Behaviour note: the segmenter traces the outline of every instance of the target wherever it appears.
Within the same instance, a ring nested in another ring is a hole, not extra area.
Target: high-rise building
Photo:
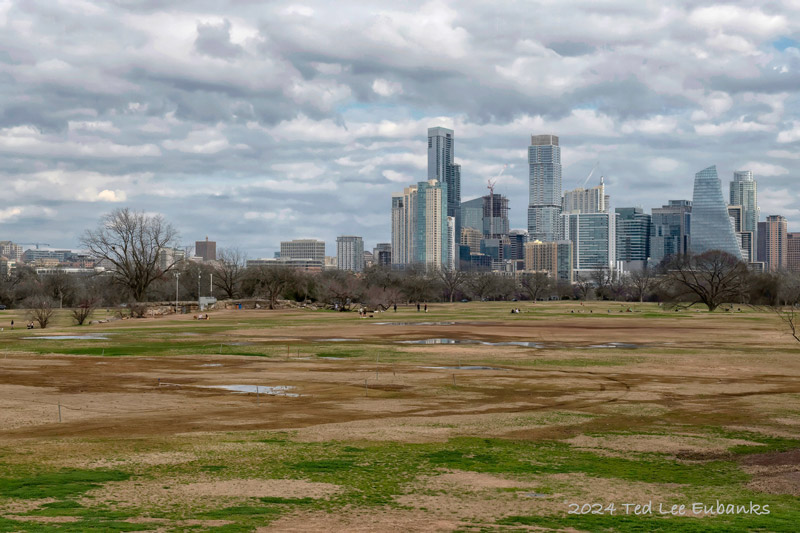
[[[787,221],[783,216],[777,215],[772,215],[767,217],[766,222],[760,222],[758,232],[759,240],[763,239],[763,259],[758,260],[766,262],[766,269],[773,272],[787,270],[787,257],[788,253],[787,238]]]
[[[567,240],[543,242],[537,241],[527,242],[524,246],[524,256],[525,270],[537,272],[547,272],[551,278],[573,282],[573,243]]]
[[[447,218],[447,250],[448,254],[446,263],[446,267],[450,270],[456,270],[456,248],[455,217],[449,216]]]
[[[373,256],[375,264],[379,266],[388,266],[392,264],[392,243],[377,243],[373,251]]]
[[[462,225],[460,209],[461,199],[461,184],[460,165],[454,164],[454,133],[451,129],[440,127],[430,127],[428,131],[428,180],[437,180],[442,183],[446,184],[447,196],[446,202],[447,206],[446,216],[454,216],[456,233],[459,236]]]
[[[604,181],[602,177],[598,186],[588,189],[580,187],[570,191],[566,191],[562,199],[562,213],[607,213],[609,210],[609,196],[605,194]]]
[[[416,227],[414,231],[414,263],[424,264],[429,268],[439,268],[446,267],[450,257],[447,218],[447,188],[446,184],[437,180],[429,180],[417,184],[416,211]]]
[[[794,232],[792,233],[787,233],[787,254],[786,269],[791,272],[800,273],[800,232]]]
[[[754,232],[743,230],[745,220],[744,219],[745,210],[741,205],[729,205],[727,207],[729,216],[733,222],[736,235],[744,261],[749,263],[755,261],[755,247]]]
[[[558,136],[552,135],[533,135],[531,139],[531,145],[528,150],[529,174],[529,188],[528,231],[530,239],[546,241],[554,241],[559,234],[561,203],[561,156]]]
[[[641,270],[645,268],[650,257],[651,215],[645,214],[642,208],[636,207],[616,208],[614,212],[618,213],[616,235],[616,261],[623,263],[623,271]]]
[[[482,232],[472,227],[466,226],[462,227],[460,244],[469,247],[470,253],[480,253],[480,244],[483,237]]]
[[[362,236],[339,236],[337,239],[337,268],[340,270],[347,270],[355,272],[362,272],[364,269],[364,249]]]
[[[173,248],[163,248],[159,250],[159,268],[164,271],[176,264],[186,259],[186,251],[179,248]]]
[[[667,205],[652,209],[650,247],[650,265],[656,265],[674,255],[682,255],[688,253],[690,246],[691,220],[692,202],[688,200],[670,200]]]
[[[308,259],[324,263],[325,253],[325,242],[320,240],[312,239],[297,239],[289,241],[282,241],[280,244],[280,252],[279,257],[283,259]]]
[[[617,244],[616,237],[616,220],[619,216],[615,213],[594,213],[590,214],[562,214],[563,239],[573,242],[573,270],[578,274],[601,270],[616,270],[617,266],[616,251]]]
[[[483,216],[484,208],[484,204],[483,197],[479,197],[474,199],[462,202],[460,210],[461,210],[461,228],[472,228],[484,235],[484,220]]]
[[[204,241],[195,241],[195,256],[200,257],[205,261],[216,261],[216,241],[209,241],[207,236]]]
[[[528,241],[527,231],[523,230],[511,230],[508,235],[511,247],[510,259],[515,260],[525,260],[525,251],[524,246]]]
[[[5,256],[8,260],[12,261],[17,262],[21,261],[24,251],[21,246],[10,241],[0,241],[0,256]]]
[[[758,223],[760,215],[760,210],[758,206],[757,184],[751,171],[746,170],[734,172],[734,178],[730,185],[730,193],[729,204],[742,206],[742,215],[741,232],[753,232],[752,240],[756,243],[757,237]],[[751,249],[751,256],[756,252]]]
[[[404,265],[413,263],[415,259],[414,243],[417,215],[417,186],[405,187],[403,193],[393,193],[392,198],[392,265]]]
[[[743,258],[733,223],[728,214],[727,205],[722,194],[721,181],[718,177],[716,167],[713,165],[698,172],[695,176],[692,212],[691,239],[691,251],[696,254],[701,254],[708,251],[715,250],[724,251],[740,260]]]

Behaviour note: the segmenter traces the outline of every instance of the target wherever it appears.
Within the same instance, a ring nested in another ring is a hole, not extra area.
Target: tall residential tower
[[[461,197],[461,184],[460,165],[454,164],[454,133],[451,129],[440,127],[428,128],[428,180],[436,180],[447,185],[447,209],[446,216],[454,217],[456,234],[460,235],[461,225],[461,215],[460,211]]]
[[[561,156],[558,136],[553,135],[533,135],[531,139],[531,145],[528,150],[529,172],[529,188],[528,231],[530,240],[553,241],[557,239],[559,235],[561,207],[562,203],[561,192]]]

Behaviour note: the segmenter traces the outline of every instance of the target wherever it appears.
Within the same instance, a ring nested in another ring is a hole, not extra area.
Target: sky
[[[378,242],[389,242],[391,193],[426,178],[426,128],[439,125],[455,129],[455,160],[462,165],[462,201],[485,194],[487,181],[501,173],[495,191],[509,196],[511,227],[525,229],[528,192],[527,148],[532,134],[555,134],[561,138],[564,191],[581,186],[597,163],[590,187],[603,175],[612,207],[641,206],[647,211],[672,199],[691,199],[694,173],[717,164],[726,198],[734,170],[752,170],[757,178],[762,218],[777,213],[788,218],[790,231],[800,229],[800,1],[723,3],[598,0],[574,1],[441,2],[387,1],[258,2],[253,0],[53,0],[46,2],[0,1],[0,240],[47,243],[55,247],[78,248],[80,235],[113,209],[125,207],[163,215],[176,227],[185,246],[209,236],[220,247],[240,247],[250,258],[271,257],[282,239],[320,238],[334,256],[336,235],[361,235],[368,250]]]

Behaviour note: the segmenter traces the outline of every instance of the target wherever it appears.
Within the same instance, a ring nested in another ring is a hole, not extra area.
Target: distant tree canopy
[[[687,302],[691,305],[698,303],[705,305],[711,312],[724,303],[743,303],[747,290],[749,275],[747,265],[735,257],[723,251],[711,250],[698,255],[684,255],[674,257],[666,266],[666,281],[669,285],[671,300],[677,302]]]

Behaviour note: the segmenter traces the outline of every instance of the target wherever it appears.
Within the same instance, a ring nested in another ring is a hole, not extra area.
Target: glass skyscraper
[[[645,214],[642,208],[635,207],[617,208],[614,210],[619,216],[617,220],[616,245],[616,260],[625,263],[624,267],[625,271],[643,269],[650,257],[650,237],[651,215]]]
[[[742,255],[735,231],[734,224],[728,213],[727,205],[724,199],[721,188],[721,181],[718,176],[716,166],[713,165],[695,174],[695,178],[692,211],[691,242],[691,249],[693,253],[699,254],[712,250],[720,250],[728,253],[741,260]]]
[[[528,150],[529,170],[529,188],[528,231],[530,240],[552,241],[557,240],[559,233],[562,198],[561,171],[562,173],[559,139],[556,135],[537,135],[531,137],[531,145]]]
[[[590,214],[562,214],[563,223],[563,238],[573,243],[573,268],[577,273],[601,270],[615,270],[617,265],[616,250],[617,246],[616,233],[618,213],[594,213]]]
[[[757,194],[757,183],[754,179],[752,171],[734,171],[734,178],[730,185],[730,206],[742,206],[742,213],[739,231],[744,245],[749,243],[749,247],[742,246],[748,261],[755,261],[755,244],[757,240],[758,222],[760,215]],[[748,231],[752,235],[745,235]]]
[[[454,164],[454,133],[451,129],[440,127],[428,128],[428,180],[436,180],[447,185],[447,211],[446,216],[454,217],[456,235],[460,235],[462,225],[460,208],[461,202],[461,184],[460,165]]]

